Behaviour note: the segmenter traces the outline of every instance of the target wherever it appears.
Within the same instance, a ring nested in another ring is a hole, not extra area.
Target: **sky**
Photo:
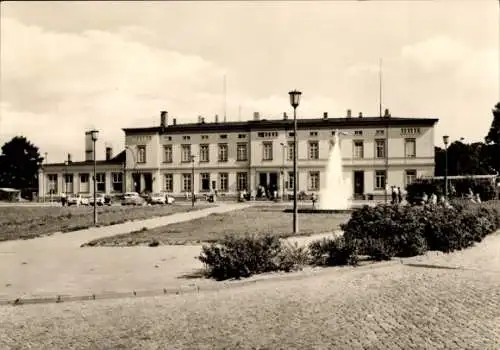
[[[166,110],[180,122],[194,122],[200,114],[210,121],[226,112],[228,121],[249,120],[256,110],[266,119],[281,118],[283,112],[292,113],[287,91],[298,88],[304,94],[297,111],[300,118],[318,118],[326,111],[331,116],[344,117],[347,109],[369,116],[379,115],[379,63],[382,58],[382,105],[391,111],[392,116],[439,118],[435,134],[435,145],[442,145],[442,136],[447,133],[452,140],[463,137],[467,142],[483,141],[491,124],[493,107],[499,100],[499,2],[495,0],[437,1],[305,1],[137,2],[1,2],[0,79],[0,145],[17,135],[23,135],[39,147],[42,155],[47,152],[49,162],[63,161],[69,152],[75,160],[84,160],[84,131],[94,127],[99,130],[98,157],[104,157],[104,144],[110,144],[117,154],[124,144],[123,127],[157,126],[160,121],[160,110]]]

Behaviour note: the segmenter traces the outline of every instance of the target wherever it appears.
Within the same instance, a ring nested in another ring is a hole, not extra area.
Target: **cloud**
[[[114,144],[121,144],[123,137],[120,127],[133,126],[142,123],[157,124],[159,110],[166,109],[182,112],[190,112],[197,103],[196,99],[202,91],[210,92],[210,86],[223,75],[224,69],[196,55],[185,55],[181,53],[147,46],[124,34],[92,30],[74,34],[47,31],[39,27],[26,25],[14,19],[4,18],[2,22],[1,39],[1,87],[2,93],[0,138],[2,142],[16,134],[22,133],[44,145],[54,145],[54,140],[63,143],[83,139],[84,129],[91,125],[105,131],[103,135],[109,137]],[[125,33],[148,33],[135,28],[126,28]],[[76,142],[72,151],[82,153],[80,142]],[[60,150],[53,146],[52,152],[59,154]],[[220,98],[206,98],[204,102]],[[219,107],[207,105],[209,110]]]
[[[414,44],[404,46],[401,51],[402,58],[417,65],[426,73],[433,74],[437,72],[445,73],[447,72],[455,79],[454,83],[462,84],[474,88],[479,87],[490,88],[498,88],[498,70],[499,54],[498,49],[486,48],[476,50],[472,47],[446,36],[435,36],[426,40],[418,42]]]

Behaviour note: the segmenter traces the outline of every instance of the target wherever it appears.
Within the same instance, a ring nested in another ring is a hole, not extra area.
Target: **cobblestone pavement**
[[[500,350],[500,274],[492,272],[412,267],[397,263],[380,267],[360,268],[328,269],[314,276],[281,280],[268,280],[222,290],[147,298],[131,298],[86,302],[0,307],[0,348],[5,349],[271,349],[444,349]]]

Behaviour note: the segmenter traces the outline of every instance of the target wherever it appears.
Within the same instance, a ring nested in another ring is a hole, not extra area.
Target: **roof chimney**
[[[253,120],[256,121],[260,120],[260,113],[258,112],[254,112],[253,115]]]
[[[216,113],[215,118],[215,123],[218,123],[219,121],[218,115]]]
[[[288,117],[286,112],[283,112],[283,120],[288,120]]]
[[[67,160],[68,164],[72,162],[72,157],[70,153],[68,153],[67,156]]]
[[[361,118],[363,117],[363,113],[361,112],[359,112],[358,117]]]
[[[168,112],[166,111],[161,111],[160,113],[161,119],[160,126],[164,128],[168,125]]]
[[[328,112],[324,112],[323,114],[323,118],[324,120],[328,119]]]
[[[347,112],[346,118],[351,118],[352,117],[352,113],[351,109],[348,109]]]
[[[107,161],[111,160],[111,159],[113,156],[112,147],[109,145],[107,145],[105,149],[105,160]]]
[[[202,116],[200,115],[198,115],[198,123],[200,124],[202,120]]]
[[[176,118],[173,118],[173,125],[176,125],[177,123]]]
[[[385,109],[384,113],[384,117],[386,118],[390,118],[391,116],[390,111],[389,113],[389,109]]]
[[[205,124],[205,119],[203,116],[201,119],[201,123],[204,124]]]

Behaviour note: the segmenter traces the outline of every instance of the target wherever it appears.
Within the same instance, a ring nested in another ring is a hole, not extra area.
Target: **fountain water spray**
[[[349,181],[344,180],[343,173],[342,157],[341,156],[339,134],[338,130],[337,130],[332,141],[332,146],[329,155],[328,162],[326,168],[326,180],[321,187],[319,199],[319,210],[344,210],[350,208],[351,186]]]

